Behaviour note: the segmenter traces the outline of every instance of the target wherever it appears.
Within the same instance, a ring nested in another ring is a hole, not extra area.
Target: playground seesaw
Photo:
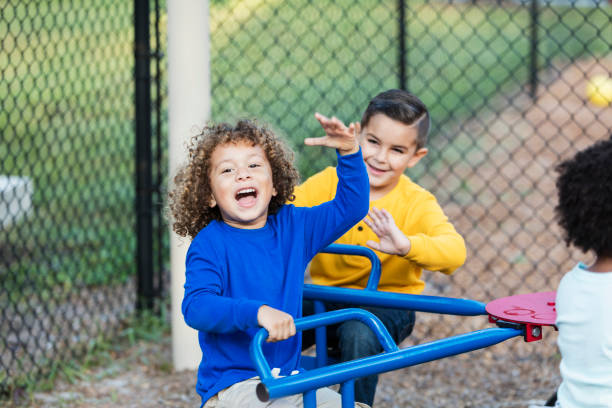
[[[371,260],[372,268],[366,289],[352,289],[305,284],[304,298],[314,300],[316,314],[295,320],[296,329],[300,331],[315,329],[316,357],[303,356],[301,365],[305,370],[297,374],[283,377],[274,377],[262,351],[262,346],[268,335],[265,329],[258,331],[251,343],[250,354],[261,381],[257,388],[257,396],[262,401],[302,393],[305,408],[316,408],[316,389],[340,383],[343,408],[354,407],[354,382],[357,378],[390,371],[431,361],[491,346],[514,337],[522,336],[527,343],[542,339],[542,326],[554,326],[556,314],[554,306],[555,292],[543,292],[504,297],[485,304],[474,300],[432,296],[380,292],[376,290],[380,276],[380,263],[374,252],[364,247],[333,244],[323,252],[364,256]],[[376,316],[362,309],[352,308],[326,312],[322,301],[339,302],[351,305],[389,307],[432,313],[466,316],[485,315],[496,326],[429,342],[401,349],[396,345],[384,326]],[[328,359],[325,327],[352,319],[358,320],[374,332],[384,351],[380,354],[336,364]]]

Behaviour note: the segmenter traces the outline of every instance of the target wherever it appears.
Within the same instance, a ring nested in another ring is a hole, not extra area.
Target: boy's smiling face
[[[262,228],[266,223],[268,212],[268,208],[271,198],[277,194],[274,187],[271,166],[263,149],[259,146],[255,146],[245,141],[225,144],[216,147],[211,155],[210,172],[209,176],[212,190],[211,207],[218,206],[224,222],[233,227],[245,229],[251,229]]]
[[[360,134],[360,143],[370,182],[370,200],[376,200],[384,196],[396,186],[400,177],[406,169],[415,166],[427,153],[427,148],[417,148],[417,125],[407,125],[401,122],[394,120],[383,114],[379,113],[372,116]]]

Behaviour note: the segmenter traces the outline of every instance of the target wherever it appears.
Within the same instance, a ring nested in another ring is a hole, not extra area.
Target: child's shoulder
[[[208,245],[212,242],[219,241],[215,238],[222,235],[222,228],[220,228],[220,221],[213,220],[199,231],[196,235],[191,242],[191,246],[200,245],[204,244]]]

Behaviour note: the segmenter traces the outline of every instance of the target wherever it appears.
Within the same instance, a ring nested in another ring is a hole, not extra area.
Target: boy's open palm
[[[259,309],[257,314],[258,324],[267,330],[269,334],[267,342],[275,342],[284,340],[295,335],[296,331],[294,321],[292,316],[280,310],[270,307],[266,305],[262,305]]]
[[[315,117],[319,122],[325,131],[326,136],[315,138],[306,138],[304,141],[305,144],[311,146],[324,146],[337,149],[340,155],[344,155],[354,153],[359,150],[359,146],[357,136],[360,132],[360,123],[351,123],[348,127],[336,117],[329,118],[316,112]]]
[[[370,247],[381,252],[403,256],[410,251],[411,245],[410,241],[401,230],[397,227],[391,214],[385,209],[379,209],[372,207],[364,221],[373,231],[379,237],[379,242],[369,240],[365,243]]]

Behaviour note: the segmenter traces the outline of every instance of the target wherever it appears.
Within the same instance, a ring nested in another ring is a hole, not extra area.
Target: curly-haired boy
[[[197,330],[203,355],[198,371],[197,390],[205,407],[302,407],[301,394],[265,403],[258,401],[255,392],[257,374],[249,356],[249,343],[261,326],[270,332],[263,352],[271,366],[280,369],[280,375],[289,375],[300,367],[301,334],[296,335],[294,319],[301,316],[304,269],[313,256],[336,239],[366,215],[368,206],[368,180],[361,153],[353,131],[349,134],[336,131],[339,121],[316,114],[317,118],[326,131],[326,137],[305,139],[307,145],[322,145],[337,149],[339,186],[336,198],[322,205],[310,208],[298,208],[285,202],[291,198],[298,176],[292,162],[292,154],[271,131],[248,120],[239,121],[235,125],[225,124],[210,125],[193,139],[189,152],[189,162],[175,177],[176,187],[170,195],[170,206],[174,219],[173,229],[180,235],[192,238],[186,259],[186,279],[182,310],[186,323]],[[341,397],[333,391],[326,388],[317,391],[318,407],[341,407]]]

